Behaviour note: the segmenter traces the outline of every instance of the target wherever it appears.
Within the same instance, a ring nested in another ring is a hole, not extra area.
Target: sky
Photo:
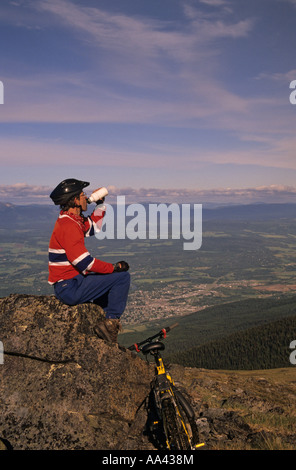
[[[0,105],[0,201],[25,203],[34,202],[50,203],[48,194],[61,180],[72,177],[90,182],[89,191],[107,185],[111,197],[124,193],[135,201],[154,198],[176,202],[189,201],[199,203],[206,201],[225,202],[296,202],[296,105],[290,102],[290,83],[296,79],[295,40],[296,0],[10,0],[1,0],[0,5],[0,76],[4,91],[4,103]]]

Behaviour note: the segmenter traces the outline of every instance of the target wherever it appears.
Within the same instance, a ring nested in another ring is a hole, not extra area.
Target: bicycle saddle
[[[144,355],[155,352],[159,350],[163,350],[165,349],[165,345],[161,342],[159,341],[155,341],[157,342],[150,343],[143,346],[142,350],[141,350]]]

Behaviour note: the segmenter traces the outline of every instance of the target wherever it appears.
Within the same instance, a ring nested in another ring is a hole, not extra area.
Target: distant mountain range
[[[27,228],[32,228],[38,226],[43,229],[46,226],[52,226],[58,214],[58,210],[56,206],[42,205],[16,205],[9,203],[0,202],[0,229],[9,229],[9,227],[13,227],[14,229]]]
[[[257,204],[224,206],[215,208],[207,208],[203,207],[202,215],[204,221],[210,221],[214,220],[225,221],[263,221],[275,219],[292,219],[296,218],[296,204],[287,203],[271,204]],[[51,205],[15,205],[10,203],[0,202],[0,228],[6,229],[11,223],[16,228],[30,227],[37,222],[39,226],[52,226],[58,215],[59,211],[58,207]],[[143,204],[148,208],[148,204]],[[96,206],[91,206],[91,210]],[[116,206],[112,207],[116,210]]]

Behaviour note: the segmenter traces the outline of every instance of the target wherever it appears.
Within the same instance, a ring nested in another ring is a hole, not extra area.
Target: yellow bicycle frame
[[[157,369],[157,375],[165,375],[171,385],[174,385],[173,379],[170,376],[166,371],[164,365],[163,361],[161,357],[158,357],[158,363],[156,367]],[[178,408],[177,407],[177,411],[179,416],[180,417],[183,428],[189,440],[190,440],[190,437],[187,428],[186,424],[183,421],[183,419]],[[198,443],[200,444],[195,444],[195,448],[197,448],[201,447],[205,445],[205,443]],[[173,390],[172,392],[171,386],[170,388],[165,391],[170,393],[170,395],[174,395]],[[170,448],[168,441],[167,444],[168,448]]]

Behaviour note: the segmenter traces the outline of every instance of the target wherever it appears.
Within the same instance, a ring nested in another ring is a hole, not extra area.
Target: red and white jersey
[[[104,210],[95,210],[90,217],[75,216],[66,212],[61,211],[55,225],[49,244],[49,276],[48,280],[49,284],[53,284],[59,281],[73,278],[79,274],[88,274],[89,272],[104,273],[112,273],[114,269],[113,264],[99,260],[91,256],[85,246],[84,238],[95,234],[95,232],[100,230],[105,212]]]

